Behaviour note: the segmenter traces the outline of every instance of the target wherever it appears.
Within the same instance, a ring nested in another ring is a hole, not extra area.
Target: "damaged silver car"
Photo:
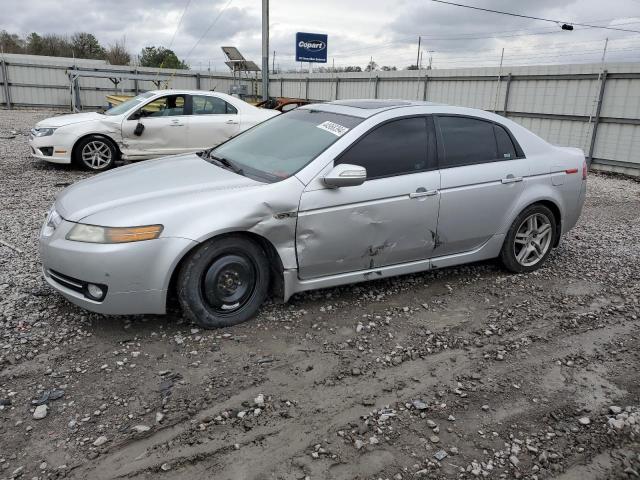
[[[305,106],[267,121],[208,151],[130,165],[77,183],[62,192],[48,214],[40,239],[44,279],[72,302],[90,310],[107,314],[165,313],[170,294],[175,293],[186,317],[207,328],[234,325],[253,317],[269,293],[285,301],[296,292],[382,278],[499,257],[508,270],[527,273],[540,267],[566,232],[578,221],[585,197],[587,168],[582,150],[551,145],[511,120],[485,111],[420,102],[359,100]]]

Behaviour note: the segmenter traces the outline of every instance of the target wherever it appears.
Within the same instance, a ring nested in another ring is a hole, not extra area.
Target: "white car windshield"
[[[275,117],[243,133],[212,150],[209,155],[212,160],[230,164],[238,172],[270,181],[278,181],[291,176],[304,167],[348,131],[362,122],[362,118],[304,108],[306,109],[297,109]]]
[[[149,98],[153,96],[154,94],[150,92],[146,92],[130,99],[116,106],[115,106],[104,112],[105,115],[113,116],[123,114],[133,108],[138,106],[144,101]]]

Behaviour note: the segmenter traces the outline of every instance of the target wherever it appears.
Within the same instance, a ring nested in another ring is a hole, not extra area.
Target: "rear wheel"
[[[248,320],[253,317],[266,297],[269,284],[269,268],[265,252],[256,243],[245,237],[235,235],[209,241],[199,248],[186,260],[179,273],[177,288],[178,297],[184,313],[189,319],[205,328],[217,328],[235,325]]]
[[[74,150],[74,160],[80,166],[85,169],[93,171],[104,171],[113,167],[118,154],[118,150],[111,140],[97,135],[93,135],[82,139]]]
[[[508,270],[515,272],[529,272],[540,268],[550,253],[555,242],[556,230],[556,221],[552,212],[546,207],[542,205],[532,205],[519,214],[507,234],[500,256],[502,262]]]

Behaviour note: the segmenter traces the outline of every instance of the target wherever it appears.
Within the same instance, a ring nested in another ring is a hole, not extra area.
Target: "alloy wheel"
[[[551,245],[552,235],[552,227],[551,222],[548,217],[540,213],[534,213],[523,220],[516,233],[513,246],[515,257],[519,264],[526,267],[535,265],[542,260],[548,251]]]
[[[112,159],[113,153],[109,145],[102,141],[98,140],[94,140],[87,143],[82,149],[81,154],[81,158],[84,164],[89,168],[95,170],[100,170],[109,165]]]

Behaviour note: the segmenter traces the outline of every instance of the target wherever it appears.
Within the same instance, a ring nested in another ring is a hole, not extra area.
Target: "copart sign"
[[[327,63],[327,46],[328,36],[325,34],[298,32],[296,35],[296,61],[306,62]]]

